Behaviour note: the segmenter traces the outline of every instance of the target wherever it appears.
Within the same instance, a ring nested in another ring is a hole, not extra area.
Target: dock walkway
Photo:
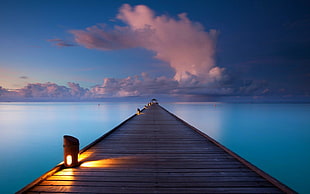
[[[250,164],[224,147],[167,111],[157,104],[153,104],[139,115],[134,116],[109,133],[81,151],[81,166],[74,168],[64,168],[60,165],[17,193],[293,193],[295,192]]]

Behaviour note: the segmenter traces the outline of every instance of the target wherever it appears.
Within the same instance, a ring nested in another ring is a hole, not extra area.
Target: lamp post
[[[64,145],[63,143],[64,151],[64,163],[65,167],[75,167],[79,165],[78,159],[79,147],[79,140],[76,138],[71,136],[65,135],[64,138]]]

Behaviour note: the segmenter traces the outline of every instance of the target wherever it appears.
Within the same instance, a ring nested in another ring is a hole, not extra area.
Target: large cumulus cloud
[[[216,66],[214,58],[215,53],[216,41],[218,34],[216,30],[212,29],[205,31],[204,27],[199,22],[192,22],[185,13],[179,14],[177,20],[166,15],[156,16],[154,12],[146,6],[140,5],[132,7],[125,3],[120,9],[116,17],[127,26],[116,26],[112,29],[107,29],[106,25],[102,24],[89,27],[84,30],[74,30],[70,31],[74,36],[77,43],[87,48],[93,49],[106,50],[129,49],[127,48],[141,47],[154,52],[156,58],[165,62],[175,70],[174,79],[181,84],[188,84],[188,82],[194,75],[197,79],[196,80],[203,84],[213,82],[217,79],[221,79],[224,69]]]

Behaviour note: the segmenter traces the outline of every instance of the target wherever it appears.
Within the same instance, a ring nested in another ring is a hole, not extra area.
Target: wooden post
[[[79,140],[76,138],[71,136],[65,135],[64,138],[64,145],[63,143],[64,151],[64,163],[65,167],[75,167],[79,165],[78,159],[79,147]]]

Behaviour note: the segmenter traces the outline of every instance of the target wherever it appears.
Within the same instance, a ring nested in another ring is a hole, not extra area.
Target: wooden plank
[[[120,177],[114,176],[107,177],[101,176],[52,176],[45,179],[49,181],[55,180],[53,181],[81,181],[104,182],[117,182],[121,185],[122,181],[124,186],[126,182],[136,182],[143,183],[141,182],[162,183],[190,183],[194,184],[198,183],[215,182],[260,182],[265,181],[265,179],[257,177],[222,177],[199,177],[191,176],[177,177],[173,177],[173,179],[170,177],[148,176],[137,176],[135,177],[131,176],[127,177],[119,176]]]
[[[214,187],[236,187],[234,188],[249,187],[257,188],[266,187],[270,187],[274,186],[270,183],[266,181],[258,182],[259,181],[251,182],[250,181],[244,182],[227,182],[221,181],[223,182],[196,182],[198,183],[187,182],[179,184],[180,183],[168,183],[166,182],[160,183],[160,187],[164,188],[168,188],[187,187],[187,188],[194,187],[198,187],[202,188],[203,187],[207,188]],[[118,182],[107,182],[79,181],[45,181],[40,185],[45,186],[77,186],[98,187],[117,187],[121,184]],[[139,187],[137,188],[146,187],[158,187],[159,184],[155,182],[126,182],[126,187]]]
[[[237,168],[223,169],[224,168],[202,169],[184,169],[180,168],[182,169],[156,169],[156,173],[186,173],[193,172],[191,173],[200,172],[202,173],[207,172],[253,172],[252,170],[246,169],[240,168],[242,169]],[[154,169],[150,168],[151,169],[141,169],[143,168],[129,169],[111,168],[107,169],[93,168],[80,168],[78,171],[79,172],[99,172],[103,173],[108,172],[122,172],[126,173],[143,172],[154,172]],[[76,173],[77,171],[73,171],[70,173]]]
[[[130,177],[135,176],[165,176],[170,177],[189,176],[193,176],[202,177],[200,176],[207,177],[221,177],[225,176],[236,177],[234,176],[242,177],[246,177],[257,176],[254,172],[250,171],[246,172],[235,171],[227,172],[152,172],[139,172],[121,171],[111,172],[108,171],[103,173],[102,171],[78,171],[74,173],[74,176],[105,176],[103,177],[115,176],[119,177],[120,176],[126,176]],[[72,172],[61,171],[56,173],[55,172],[54,176],[72,176]]]
[[[51,186],[38,186],[33,189],[33,191],[42,192],[42,191],[51,192],[59,192],[64,193],[62,192],[73,193],[90,193],[90,188],[93,193],[154,193],[154,187],[149,187],[151,188],[146,187],[134,188],[124,186],[110,187],[94,187],[84,186],[86,187],[80,186],[57,186],[59,187]],[[156,187],[157,193],[275,193],[282,193],[278,189],[271,187],[258,188],[256,187],[241,187],[239,188],[229,187],[199,188],[201,187],[195,188],[184,187],[174,188],[160,188]]]

